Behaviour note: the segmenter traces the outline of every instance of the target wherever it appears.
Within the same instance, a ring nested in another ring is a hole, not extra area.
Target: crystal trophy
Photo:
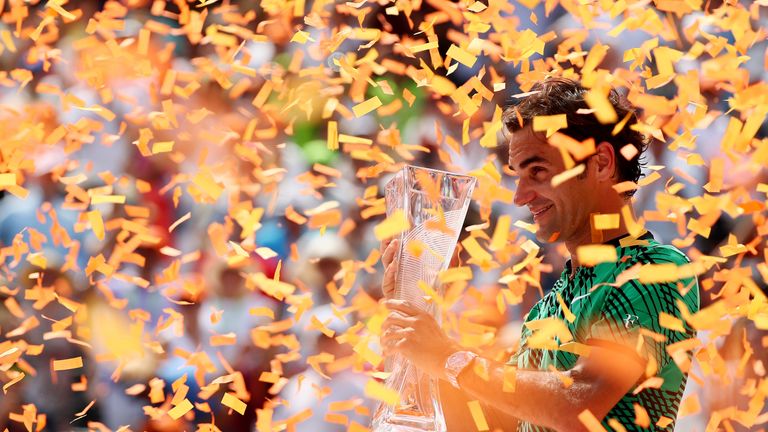
[[[399,246],[394,263],[399,264],[396,273],[395,298],[409,301],[413,305],[427,311],[440,321],[440,310],[434,303],[427,301],[423,284],[441,294],[437,275],[449,265],[465,218],[476,181],[474,177],[407,165],[388,182],[385,189],[385,199],[388,216],[399,210],[403,211],[411,227],[399,235]],[[372,428],[374,432],[415,431],[446,432],[446,427],[438,391],[438,380],[422,372],[402,356],[397,355],[386,359],[385,365],[390,374],[386,381],[386,385],[400,394],[399,402],[394,405],[381,403],[374,414]]]

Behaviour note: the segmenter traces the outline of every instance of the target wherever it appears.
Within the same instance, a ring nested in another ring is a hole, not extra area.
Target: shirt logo
[[[639,319],[639,317],[635,315],[629,314],[628,313],[624,320],[624,322],[625,328],[630,329],[637,327]]]

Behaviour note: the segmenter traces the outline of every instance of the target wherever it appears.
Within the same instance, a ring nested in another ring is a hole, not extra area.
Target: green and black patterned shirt
[[[694,277],[673,282],[652,284],[630,280],[619,287],[600,284],[615,283],[617,276],[636,264],[670,264],[683,265],[690,262],[682,252],[673,246],[658,244],[648,232],[638,239],[641,245],[621,246],[618,239],[608,243],[617,247],[618,260],[578,269],[573,279],[568,278],[571,272],[570,259],[554,287],[532,309],[526,318],[526,322],[558,316],[568,327],[576,343],[591,345],[637,337],[639,330],[643,328],[666,337],[666,342],[657,342],[644,335],[642,355],[648,360],[652,355],[658,366],[657,376],[664,380],[660,388],[646,388],[635,395],[630,391],[612,408],[603,421],[603,425],[609,430],[608,421],[615,418],[627,431],[672,431],[687,378],[666,350],[667,345],[695,337],[695,332],[683,319],[677,301],[682,301],[691,313],[698,312],[700,304],[698,283]],[[519,351],[510,358],[509,364],[527,370],[548,370],[551,365],[558,370],[568,370],[576,364],[578,355],[562,350],[533,349],[525,343],[532,332],[524,325]],[[683,321],[684,332],[671,330],[660,325],[658,316],[662,311]],[[645,409],[650,418],[650,427],[643,429],[635,423],[635,403]],[[522,421],[518,428],[519,432],[548,431],[543,427]],[[558,293],[575,317],[572,323],[565,319],[564,311],[557,298]]]

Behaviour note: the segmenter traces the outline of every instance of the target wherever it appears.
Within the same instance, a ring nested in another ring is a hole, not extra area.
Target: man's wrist
[[[444,376],[447,381],[456,388],[459,388],[458,378],[460,374],[470,366],[479,356],[471,351],[460,350],[454,352],[446,358],[444,368]]]

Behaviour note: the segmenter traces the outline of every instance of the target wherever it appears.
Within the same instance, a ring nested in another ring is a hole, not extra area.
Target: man
[[[631,210],[631,192],[618,192],[614,186],[625,181],[636,182],[640,176],[640,157],[647,144],[643,136],[631,128],[638,118],[614,89],[608,97],[619,119],[629,118],[620,131],[613,135],[615,124],[600,124],[584,101],[585,89],[575,80],[552,78],[536,84],[530,95],[505,111],[505,121],[509,136],[509,166],[519,177],[514,204],[528,206],[538,227],[537,236],[540,241],[563,241],[571,256],[556,284],[528,313],[519,349],[506,364],[475,356],[447,337],[433,318],[402,301],[392,299],[396,268],[392,263],[398,242],[383,243],[385,271],[383,289],[391,312],[383,325],[381,342],[386,354],[401,353],[426,372],[454,384],[471,400],[479,400],[497,418],[519,418],[518,431],[580,431],[600,423],[615,430],[672,430],[687,377],[678,364],[684,364],[692,356],[686,351],[667,351],[673,344],[696,336],[683,318],[685,313],[693,313],[699,310],[699,295],[696,277],[660,283],[642,283],[637,280],[638,267],[651,264],[684,265],[690,262],[677,248],[659,244],[647,231],[632,239],[622,213]],[[584,164],[584,172],[554,187],[551,179],[566,169],[560,150],[550,144],[543,133],[532,131],[533,117],[566,114],[568,127],[559,131],[579,141],[594,138],[595,152],[575,164]],[[570,344],[562,335],[547,347],[530,341],[538,320],[555,317],[565,324],[575,343]],[[578,247],[597,243],[615,246],[618,260],[590,266],[579,263]],[[594,226],[592,214],[621,215],[619,225],[600,230]],[[495,427],[513,431],[515,421],[502,419]],[[625,158],[621,149],[628,145],[635,147],[634,157]],[[473,430],[473,425],[454,425],[453,430]],[[509,389],[514,373],[514,391]]]

